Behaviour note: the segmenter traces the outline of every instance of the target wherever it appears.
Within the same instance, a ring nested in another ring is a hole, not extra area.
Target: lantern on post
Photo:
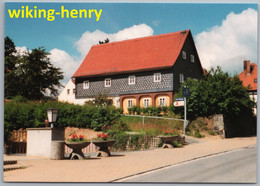
[[[54,108],[50,108],[48,109],[47,110],[47,114],[48,120],[51,124],[51,128],[53,128],[53,123],[55,123],[57,118],[58,113],[58,109]]]

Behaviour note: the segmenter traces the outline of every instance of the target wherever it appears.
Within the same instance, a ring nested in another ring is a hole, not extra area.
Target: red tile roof
[[[249,84],[250,86],[249,90],[253,91],[255,90],[256,92],[257,88],[257,83],[255,83],[255,79],[257,79],[257,65],[255,63],[251,63],[250,66],[252,70],[250,70],[250,75],[248,75],[246,74],[246,70],[242,71],[238,76],[243,83],[243,86],[247,87]]]
[[[172,33],[159,35],[140,38],[98,45],[94,45],[89,52],[78,69],[77,70],[72,77],[81,77],[123,73],[126,72],[131,72],[169,68],[173,66],[179,55],[190,30],[186,30],[184,31],[176,32]]]

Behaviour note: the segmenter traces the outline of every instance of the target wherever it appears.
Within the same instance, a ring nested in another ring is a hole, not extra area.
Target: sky
[[[221,66],[222,70],[234,74],[239,74],[243,68],[243,61],[246,60],[257,63],[257,4],[203,4],[187,3],[183,4],[177,3],[16,3],[5,3],[5,36],[9,36],[14,42],[17,48],[21,52],[43,46],[50,53],[49,57],[54,66],[62,68],[65,78],[61,82],[65,85],[77,69],[92,46],[109,37],[110,42],[180,31],[190,29],[202,64],[203,68],[208,69],[211,67]],[[42,18],[10,18],[8,10],[25,10],[26,5],[30,9],[34,10],[45,9],[45,10],[52,9],[59,11],[63,5],[65,9],[71,10],[88,9],[102,9],[98,22],[94,13],[91,18],[62,18],[58,16],[52,21]]]

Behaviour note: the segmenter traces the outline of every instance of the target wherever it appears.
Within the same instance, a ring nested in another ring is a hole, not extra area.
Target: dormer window
[[[154,76],[154,82],[161,82],[161,73],[155,73]]]
[[[182,51],[182,58],[186,60],[186,52],[184,51]]]
[[[195,62],[194,55],[190,55],[190,58],[191,62],[195,63],[193,62]]]
[[[111,78],[109,78],[105,79],[105,80],[104,84],[105,82],[105,87],[111,87]]]
[[[83,84],[83,89],[89,89],[89,81],[84,81]]]
[[[135,83],[135,76],[129,76],[128,81],[129,86],[130,85],[134,85]]]

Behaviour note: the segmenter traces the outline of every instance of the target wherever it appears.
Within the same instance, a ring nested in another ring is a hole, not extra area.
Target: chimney
[[[250,60],[244,60],[244,70],[246,74],[246,75],[250,75]]]

